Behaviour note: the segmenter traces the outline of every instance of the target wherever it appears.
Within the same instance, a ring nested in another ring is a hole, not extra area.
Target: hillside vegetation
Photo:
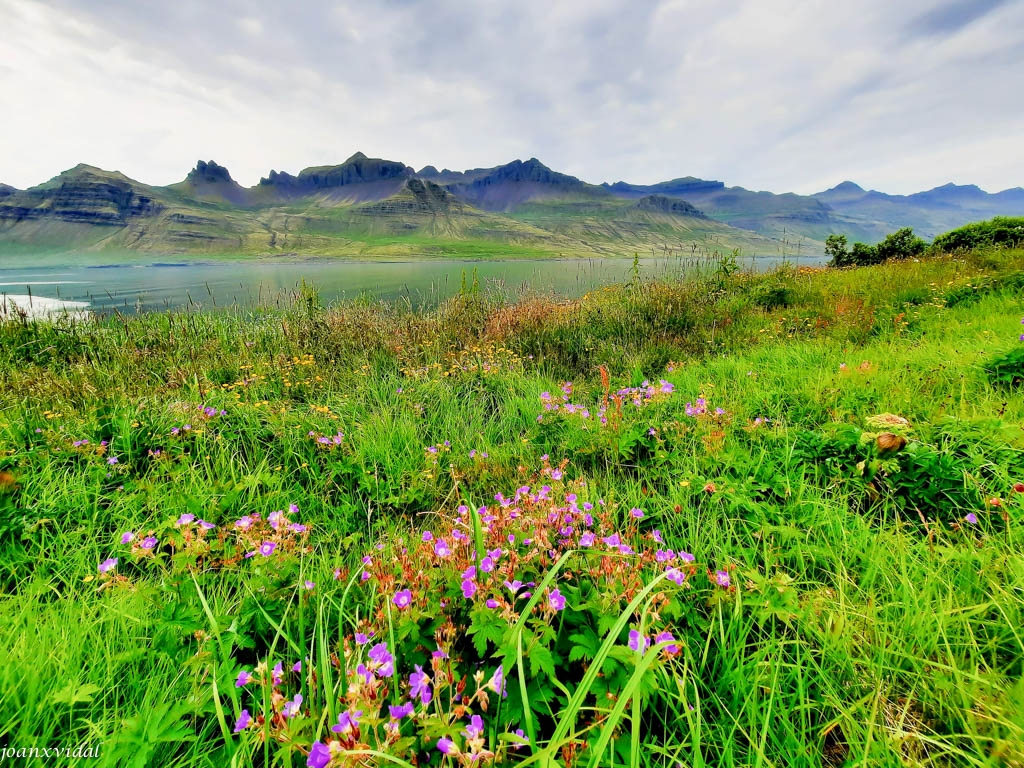
[[[713,272],[651,282],[642,276],[571,301],[542,294],[510,303],[473,286],[429,313],[365,301],[324,307],[309,287],[286,310],[248,307],[216,314],[181,312],[44,324],[15,319],[0,325],[0,720],[9,745],[100,744],[99,766],[533,765],[559,766],[1015,766],[1024,763],[1024,442],[1023,251],[989,250],[860,268],[743,274],[726,258]]]
[[[26,191],[0,184],[0,255],[82,252],[248,256],[288,255],[386,257],[439,256],[614,256],[723,253],[739,248],[749,255],[821,256],[827,236],[837,234],[872,245],[896,229],[911,227],[928,239],[952,228],[993,215],[1024,215],[1024,189],[989,194],[975,187],[950,185],[910,196],[883,195],[847,182],[818,195],[777,194],[688,177],[647,185],[623,182],[595,185],[549,168],[535,158],[458,172],[429,166],[417,171],[403,163],[355,154],[339,165],[309,167],[295,174],[273,170],[252,187],[238,185],[227,169],[213,161],[199,161],[181,182],[159,188],[84,163]]]

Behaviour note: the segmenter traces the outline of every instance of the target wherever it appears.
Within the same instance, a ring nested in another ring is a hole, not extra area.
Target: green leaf
[[[80,686],[74,683],[70,684],[52,696],[52,703],[72,705],[79,703],[87,703],[92,701],[93,695],[102,689],[94,684],[84,684]]]
[[[528,657],[529,661],[531,674],[536,675],[541,672],[545,673],[549,677],[555,677],[555,658],[550,649],[542,645],[535,645],[529,651]]]

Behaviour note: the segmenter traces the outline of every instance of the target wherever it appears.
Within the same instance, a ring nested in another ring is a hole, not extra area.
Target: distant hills
[[[829,233],[842,233],[854,240],[872,242],[905,225],[928,238],[968,222],[998,215],[1024,215],[1024,188],[989,194],[974,186],[945,186],[904,197],[865,190],[850,181],[815,195],[777,194],[726,186],[723,182],[684,177],[648,186],[619,182],[596,185],[553,170],[534,158],[489,168],[454,171],[427,166],[418,171],[400,162],[369,157],[357,152],[341,164],[306,168],[295,174],[272,170],[253,187],[241,187],[226,168],[213,161],[199,161],[180,183],[153,187],[115,172],[81,164],[38,186],[22,191],[0,183],[0,252],[111,250],[175,254],[430,256],[502,256],[702,254],[739,248],[749,255],[816,255]]]

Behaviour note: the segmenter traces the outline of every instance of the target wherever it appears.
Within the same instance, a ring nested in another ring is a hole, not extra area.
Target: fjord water
[[[6,295],[12,303],[25,307],[29,296],[71,302],[70,308],[130,313],[188,307],[203,308],[264,305],[286,300],[304,283],[315,287],[324,303],[366,295],[379,300],[407,300],[415,306],[433,306],[461,290],[464,278],[470,285],[475,276],[481,288],[513,296],[526,292],[548,292],[575,297],[603,285],[629,280],[633,270],[633,259],[581,259],[480,261],[430,259],[414,261],[294,260],[256,260],[205,262],[91,265],[59,264],[4,266],[0,261],[0,300]],[[638,259],[639,275],[644,278],[666,277],[709,266],[708,260],[651,257]],[[741,258],[738,265],[745,269],[766,270],[782,262],[780,256]],[[820,263],[819,259],[804,259],[801,264]]]

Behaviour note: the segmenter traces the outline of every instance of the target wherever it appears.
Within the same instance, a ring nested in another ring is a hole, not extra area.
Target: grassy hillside
[[[591,211],[577,202],[594,202],[588,186],[557,173],[550,189],[523,172],[543,173],[530,165],[482,179],[480,200],[519,200],[516,216],[476,208],[447,188],[411,176],[398,165],[354,157],[346,167],[307,169],[298,175],[245,190],[233,182],[224,167],[204,162],[183,182],[169,187],[148,187],[117,173],[81,165],[38,187],[0,199],[0,253],[101,251],[155,255],[252,256],[292,254],[328,256],[394,257],[428,256],[507,257],[593,256],[701,249],[701,253],[738,248],[754,254],[775,254],[780,244],[745,231],[666,215],[661,222],[644,222],[629,210],[632,204],[616,200],[599,188],[598,203]],[[531,215],[532,199],[538,199],[541,213]],[[625,216],[609,215],[623,209]]]
[[[96,746],[99,766],[454,765],[498,762],[611,766],[1012,766],[1024,763],[1024,555],[1024,412],[1021,328],[1024,251],[995,250],[859,269],[733,273],[729,267],[676,282],[633,281],[572,300],[538,296],[511,305],[471,288],[429,314],[364,302],[321,307],[312,288],[289,309],[244,308],[221,314],[177,313],[49,325],[13,321],[0,325],[0,710],[8,745]]]

